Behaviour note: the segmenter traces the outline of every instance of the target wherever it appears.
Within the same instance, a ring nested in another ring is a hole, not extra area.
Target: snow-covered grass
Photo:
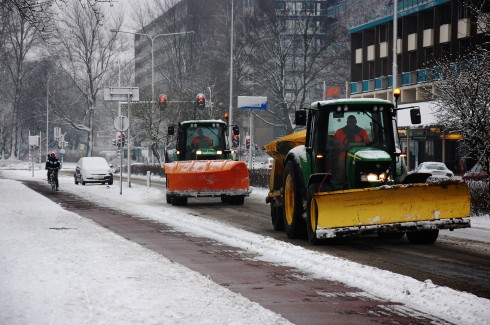
[[[325,253],[315,252],[290,244],[235,228],[225,224],[192,215],[189,208],[169,206],[165,204],[163,187],[146,187],[135,185],[123,188],[123,195],[119,195],[119,186],[74,186],[72,177],[60,177],[61,190],[75,193],[98,204],[109,206],[122,211],[161,222],[191,235],[202,236],[239,248],[258,259],[291,267],[311,276],[340,282],[359,288],[368,294],[383,299],[403,304],[406,308],[417,310],[452,323],[463,324],[485,324],[490,318],[490,300],[448,288],[435,285],[428,279],[422,282],[412,278],[345,260]],[[60,207],[51,207],[56,214],[62,214],[63,218],[53,220],[53,224],[67,228],[83,227],[85,233],[80,237],[72,238],[68,230],[63,238],[46,238],[51,232],[39,233],[41,225],[25,216],[24,207],[28,210],[27,215],[34,214],[36,219],[50,219],[50,214],[34,213],[38,207],[45,204],[51,206],[50,201],[29,191],[24,186],[9,184],[0,189],[3,193],[8,187],[11,192],[19,191],[18,197],[9,197],[0,204],[1,211],[10,211],[15,217],[6,221],[1,219],[0,229],[7,229],[0,233],[2,239],[6,232],[12,242],[0,239],[0,259],[16,265],[11,255],[16,253],[16,246],[11,246],[20,231],[24,249],[21,253],[28,252],[26,246],[53,245],[51,241],[56,239],[59,246],[65,239],[69,244],[65,247],[75,245],[75,249],[66,249],[48,254],[33,261],[21,259],[25,266],[17,266],[15,278],[20,282],[23,273],[40,263],[46,267],[41,271],[49,284],[57,283],[52,279],[66,273],[74,273],[73,262],[79,259],[76,255],[88,252],[98,261],[96,266],[109,271],[109,279],[138,279],[137,285],[115,282],[123,287],[128,295],[142,300],[134,309],[143,303],[145,312],[152,312],[156,302],[144,303],[145,299],[155,299],[151,289],[146,297],[137,287],[141,285],[153,288],[151,278],[138,275],[138,270],[146,272],[150,270],[145,263],[162,263],[164,268],[171,268],[173,264],[135,244],[127,242],[93,224],[89,227],[80,224],[90,222],[67,212],[61,213]],[[86,285],[98,277],[89,272],[91,268],[84,268],[75,274],[81,278],[75,282],[75,286],[83,287],[93,296],[101,295],[102,302],[113,304],[108,297],[117,295],[120,305],[131,304],[135,300],[123,297],[122,292],[109,287],[100,280],[101,288]],[[22,179],[45,179],[45,170],[35,171],[34,178],[28,170],[16,171],[0,171],[13,178]],[[242,310],[237,311],[227,310],[233,303],[225,303],[226,309],[214,311],[230,318],[227,323],[243,323]],[[488,215],[472,218],[473,226],[490,231],[490,219]],[[186,276],[178,276],[185,268],[176,265],[177,271],[168,271],[177,287],[179,281],[187,282]],[[265,318],[270,317],[273,323],[284,321],[274,314],[268,314],[258,309],[251,312]],[[1,272],[0,281],[11,282],[12,272],[7,272],[12,266],[0,268]],[[87,236],[103,242],[92,244],[86,243],[90,248],[76,246]],[[27,307],[20,298],[8,306],[17,312],[19,308]],[[131,265],[131,253],[134,249],[141,258],[140,265]],[[264,198],[268,190],[255,188],[251,196]],[[56,274],[46,274],[54,268],[48,266],[53,258],[56,264]],[[170,299],[158,297],[159,304],[171,305]],[[255,308],[253,303],[242,302],[243,309]],[[119,270],[130,267],[130,275],[119,273],[114,266]],[[159,314],[159,317],[167,317],[175,324],[175,315]],[[24,203],[22,209],[12,203],[21,199]],[[34,293],[45,288],[42,283],[33,288]],[[164,273],[154,275],[162,281],[166,281]],[[60,283],[74,278],[62,275]],[[19,289],[30,291],[26,286],[29,282],[24,285],[19,284]],[[28,218],[20,226],[17,218]],[[204,287],[215,287],[213,283],[205,283]],[[183,319],[190,320],[183,310]],[[187,304],[183,297],[178,303]],[[7,181],[0,179],[0,187]],[[102,312],[92,304],[90,308]],[[88,298],[78,296],[72,300]],[[206,293],[219,296],[223,293]],[[5,297],[5,292],[0,292],[0,297]],[[202,293],[192,293],[197,295],[197,301]],[[192,308],[205,308],[200,305]],[[202,314],[209,315],[206,309]],[[34,222],[32,227],[26,226]],[[223,323],[223,319],[215,323]],[[76,222],[75,227],[70,222]],[[6,293],[12,295],[12,290]],[[110,254],[110,259],[105,259]]]

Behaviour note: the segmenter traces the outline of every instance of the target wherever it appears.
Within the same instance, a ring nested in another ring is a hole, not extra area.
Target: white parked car
[[[273,160],[275,159],[271,158],[268,158],[266,162],[266,167],[264,168],[268,169],[272,169],[273,165]]]
[[[424,162],[420,164],[413,171],[412,173],[426,173],[431,174],[432,177],[435,177],[450,178],[454,177],[454,173],[450,170],[447,167],[444,163],[440,162]]]
[[[81,183],[83,186],[87,183],[98,183],[112,185],[113,183],[113,179],[112,166],[109,165],[105,158],[101,157],[81,157],[77,163],[74,175],[75,184]]]

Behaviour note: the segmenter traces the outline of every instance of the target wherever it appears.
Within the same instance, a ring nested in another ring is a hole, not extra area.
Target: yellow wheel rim
[[[310,209],[309,213],[310,217],[310,221],[311,229],[313,233],[316,233],[317,225],[317,206],[315,197],[312,197],[310,203]]]
[[[288,225],[291,225],[293,221],[294,207],[294,183],[291,174],[288,174],[285,181],[284,205],[284,211],[286,219]]]

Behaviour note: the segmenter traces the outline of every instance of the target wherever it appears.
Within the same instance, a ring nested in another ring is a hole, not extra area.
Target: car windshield
[[[438,164],[428,164],[424,167],[431,170],[444,170],[446,169],[444,165]]]
[[[92,169],[97,168],[109,168],[107,161],[103,158],[93,157],[89,159],[84,159],[83,163],[83,167],[86,168]]]
[[[470,172],[474,172],[477,173],[481,171],[481,165],[479,164],[477,164],[472,167],[474,168],[471,168]]]

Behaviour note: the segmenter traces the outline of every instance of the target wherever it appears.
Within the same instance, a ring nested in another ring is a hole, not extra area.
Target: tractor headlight
[[[366,182],[384,182],[387,180],[388,176],[386,173],[377,174],[373,173],[368,173],[370,174],[361,174],[361,178],[360,176],[361,181]]]
[[[219,155],[221,155],[223,152],[221,150],[217,150],[216,154]]]
[[[366,182],[377,182],[378,180],[378,175],[373,173],[368,173],[370,174],[362,174],[361,177],[361,181]]]
[[[201,150],[197,150],[196,153],[196,155],[201,155],[202,153],[202,151]]]

